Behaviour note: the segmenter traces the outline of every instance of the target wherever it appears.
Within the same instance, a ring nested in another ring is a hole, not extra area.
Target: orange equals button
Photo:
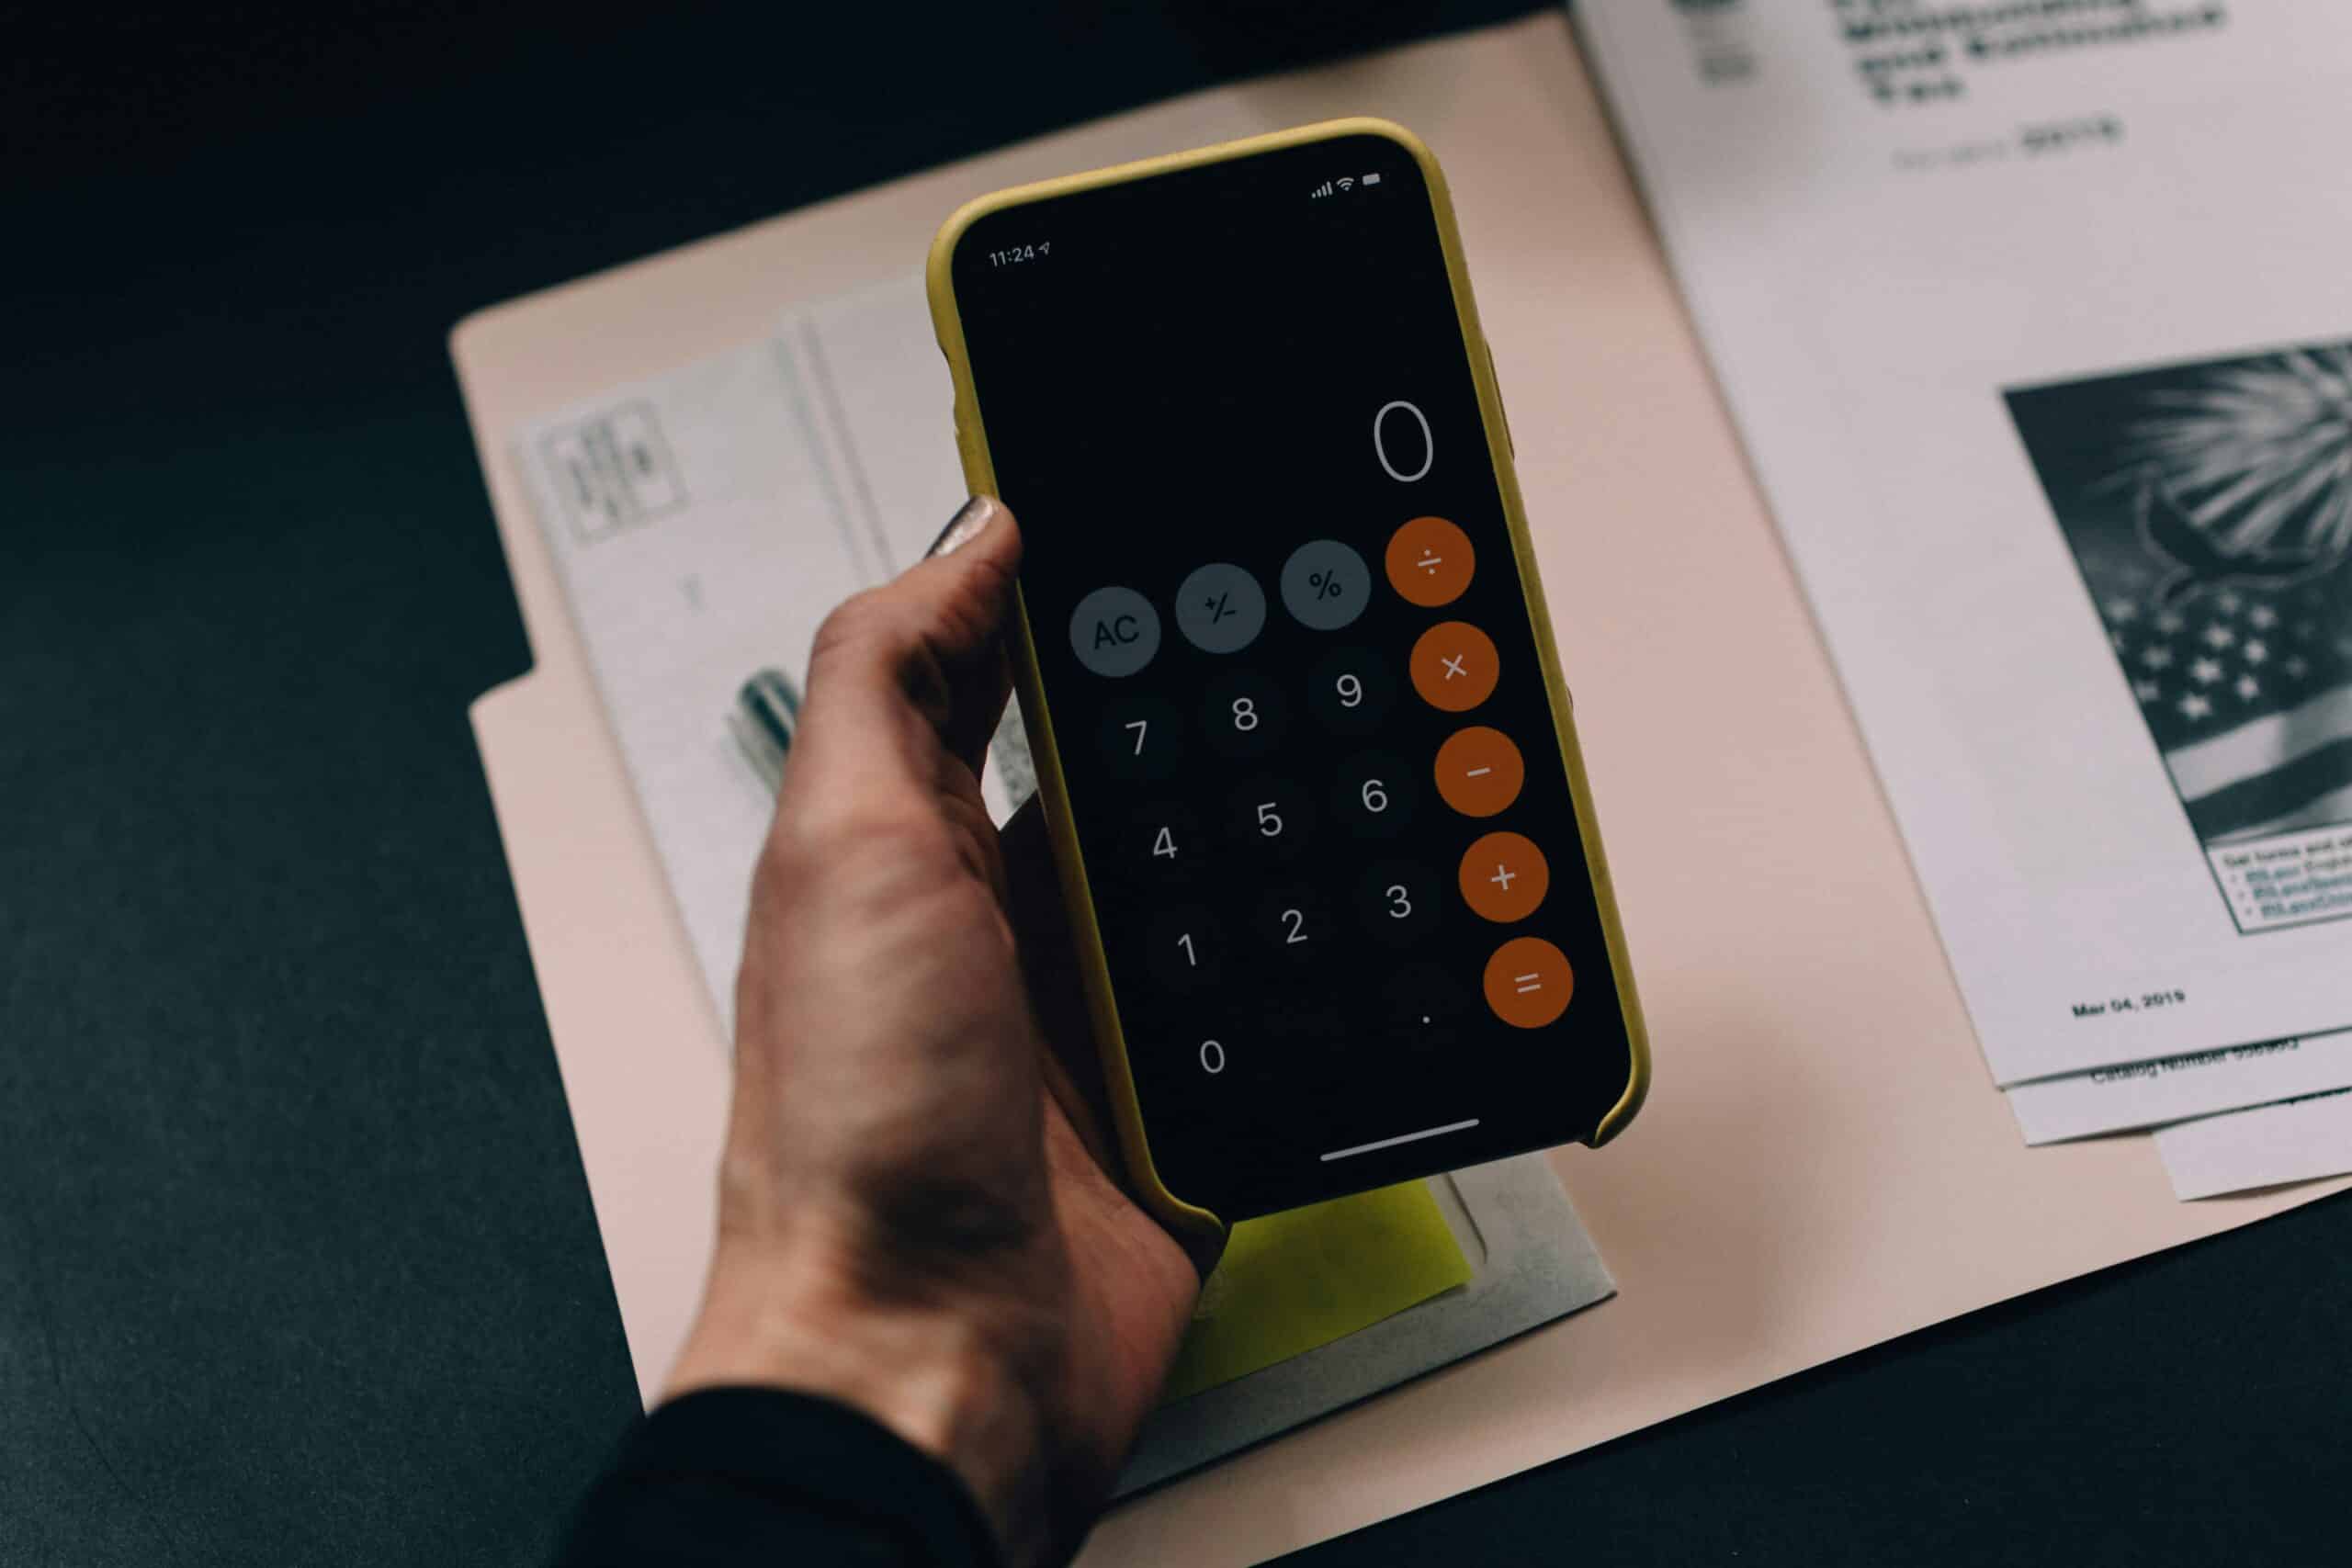
[[[1485,968],[1483,988],[1491,1010],[1503,1022],[1518,1029],[1535,1029],[1553,1023],[1565,1012],[1574,990],[1574,974],[1566,957],[1555,944],[1537,937],[1519,937],[1503,944],[1489,959]]]

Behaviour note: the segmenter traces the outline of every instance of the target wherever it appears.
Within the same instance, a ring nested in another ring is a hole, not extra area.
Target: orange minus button
[[[1484,991],[1492,1011],[1505,1023],[1520,1029],[1539,1029],[1556,1021],[1566,1009],[1574,989],[1573,970],[1558,946],[1537,937],[1520,937],[1505,943],[1489,958],[1484,972]]]
[[[1430,705],[1446,712],[1462,712],[1476,707],[1492,694],[1498,677],[1498,654],[1492,641],[1481,629],[1464,621],[1446,621],[1428,628],[1416,642],[1409,655],[1409,674],[1415,689]]]
[[[1439,749],[1433,769],[1437,790],[1449,806],[1461,814],[1474,818],[1492,817],[1508,807],[1518,797],[1524,781],[1524,764],[1521,753],[1506,734],[1487,726],[1471,726],[1456,732]]]

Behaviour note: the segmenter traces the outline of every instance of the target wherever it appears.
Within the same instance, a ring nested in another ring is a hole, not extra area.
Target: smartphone
[[[1509,434],[1442,174],[1427,147],[1394,123],[1350,118],[1004,191],[956,212],[933,243],[927,279],[969,484],[1009,503],[1025,535],[1012,647],[1017,685],[1128,1170],[1143,1199],[1173,1225],[1216,1225],[1547,1145],[1606,1142],[1634,1116],[1648,1083],[1648,1051],[1513,472]]]

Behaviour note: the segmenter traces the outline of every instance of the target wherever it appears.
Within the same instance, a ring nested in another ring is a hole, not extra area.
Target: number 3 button
[[[1377,863],[1360,875],[1357,882],[1357,907],[1360,923],[1373,939],[1391,947],[1411,947],[1431,933],[1437,924],[1442,908],[1442,887],[1436,876],[1423,865],[1408,861],[1392,860]]]

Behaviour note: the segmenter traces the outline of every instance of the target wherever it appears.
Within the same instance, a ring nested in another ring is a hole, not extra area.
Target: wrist
[[[1038,1400],[1011,1356],[969,1314],[927,1302],[884,1303],[842,1285],[831,1272],[786,1263],[747,1266],[722,1259],[715,1270],[703,1309],[668,1382],[666,1398],[716,1386],[766,1386],[823,1395],[862,1411],[910,1445],[944,1463],[970,1491],[1014,1562],[1031,1560],[1048,1533],[1043,1420]]]

